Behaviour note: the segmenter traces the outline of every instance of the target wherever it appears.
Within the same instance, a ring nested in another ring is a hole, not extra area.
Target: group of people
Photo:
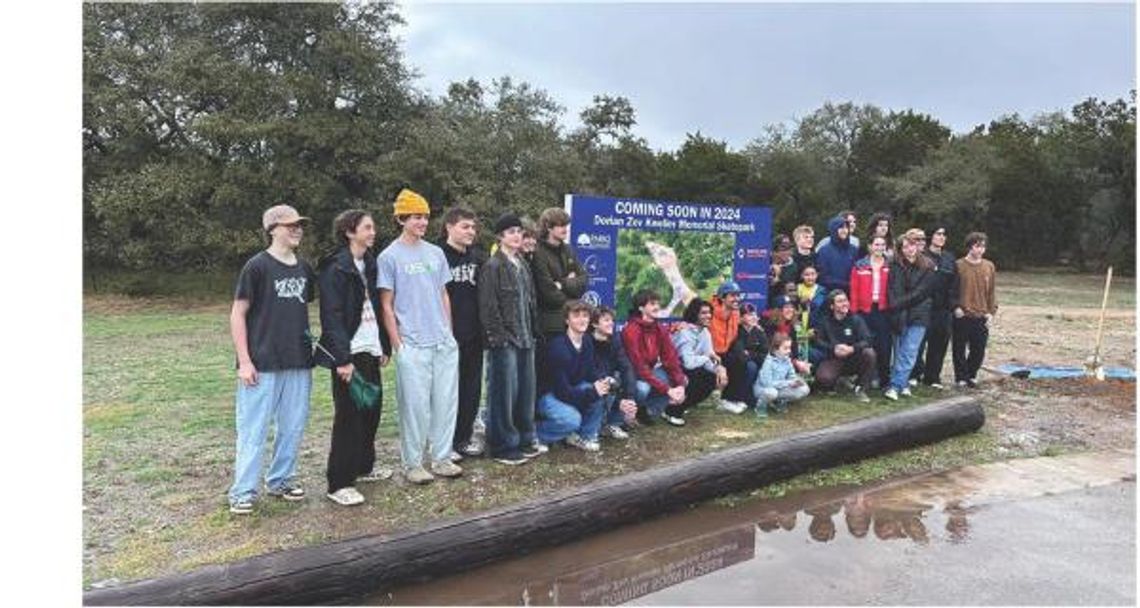
[[[294,501],[306,498],[295,478],[297,454],[308,416],[312,364],[328,367],[335,411],[326,474],[328,499],[347,507],[365,502],[356,484],[385,479],[392,472],[377,465],[375,438],[381,415],[381,367],[394,364],[402,470],[408,482],[421,484],[462,475],[461,460],[485,455],[504,465],[522,465],[558,443],[594,453],[603,437],[624,441],[636,427],[660,421],[683,427],[686,411],[720,390],[719,409],[738,415],[752,408],[760,418],[810,394],[809,381],[830,389],[842,375],[859,375],[854,391],[862,400],[877,381],[888,399],[909,394],[908,378],[926,337],[925,382],[937,385],[946,343],[934,329],[937,311],[951,311],[956,380],[972,385],[984,352],[986,324],[993,313],[993,265],[984,259],[985,235],[967,236],[968,256],[956,262],[945,249],[945,229],[937,229],[928,249],[921,231],[911,230],[893,244],[888,217],[868,235],[866,256],[856,256],[854,213],[831,220],[829,239],[813,250],[814,232],[804,225],[794,230],[795,246],[783,235],[773,240],[772,309],[761,311],[743,301],[740,287],[729,279],[708,299],[692,298],[678,323],[658,319],[662,297],[650,288],[635,293],[624,329],[617,330],[615,310],[582,301],[589,277],[568,243],[570,215],[559,207],[544,210],[535,224],[508,211],[492,225],[496,241],[489,255],[476,245],[477,216],[458,206],[445,212],[438,246],[426,239],[431,210],[423,196],[405,188],[396,198],[392,212],[401,234],[376,254],[376,222],[367,210],[345,210],[332,222],[338,248],[321,258],[315,270],[295,253],[310,220],[286,204],[267,209],[261,221],[270,245],[247,261],[238,278],[230,321],[237,362],[235,474],[228,496],[231,513],[252,513],[260,490],[261,452],[271,425],[276,427],[272,459],[264,479],[268,495]],[[319,298],[321,336],[313,343],[307,304]],[[486,382],[486,410],[479,411]]]

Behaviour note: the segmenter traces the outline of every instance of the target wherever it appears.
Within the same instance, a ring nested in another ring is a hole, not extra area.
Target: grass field
[[[704,404],[691,414],[689,426],[679,430],[659,424],[638,431],[628,443],[605,440],[600,454],[557,448],[525,467],[505,467],[480,459],[464,461],[465,477],[418,487],[396,480],[360,487],[369,502],[349,511],[324,499],[324,470],[333,416],[327,370],[315,370],[311,415],[300,455],[299,478],[311,496],[299,505],[264,500],[252,517],[230,516],[225,497],[232,476],[234,370],[227,324],[228,304],[222,300],[136,299],[93,295],[84,302],[83,465],[84,587],[112,579],[123,581],[166,574],[281,549],[374,533],[406,529],[438,519],[515,503],[596,479],[631,472],[706,452],[910,407],[936,396],[923,391],[918,399],[893,403],[877,398],[869,405],[858,405],[846,396],[813,398],[785,415],[760,423],[750,415],[730,416]],[[806,486],[853,483],[1017,455],[999,451],[994,433],[987,428],[980,433],[800,477],[756,492],[772,496]],[[1034,290],[1050,294],[1055,276],[1017,275],[1002,283],[1002,301],[1054,302]],[[381,464],[398,465],[391,369],[385,369],[383,413],[379,439]],[[1121,286],[1115,305],[1131,306],[1133,285]],[[1077,285],[1059,289],[1083,294],[1085,277]]]

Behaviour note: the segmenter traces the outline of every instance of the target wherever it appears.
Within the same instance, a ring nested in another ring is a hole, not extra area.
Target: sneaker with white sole
[[[305,491],[300,487],[287,484],[277,488],[269,489],[267,493],[271,496],[293,502],[303,500],[305,497]]]
[[[465,457],[457,451],[453,450],[450,453],[448,458],[450,462],[456,463],[461,462]]]
[[[594,452],[599,450],[600,446],[596,440],[592,441],[583,438],[576,433],[572,433],[564,439],[567,445],[586,451]]]
[[[860,386],[856,386],[853,393],[856,400],[861,403],[870,403],[871,399],[865,390]]]
[[[388,467],[375,467],[370,473],[357,477],[356,481],[369,483],[381,481],[389,479],[393,476],[393,470]]]
[[[432,482],[435,477],[422,466],[418,466],[413,468],[405,470],[405,478],[410,482],[414,484],[426,484]]]
[[[914,396],[913,395],[913,394],[909,387],[904,387],[899,393],[900,396],[909,398]]]
[[[884,398],[893,401],[897,401],[899,397],[898,392],[893,388],[887,388],[883,393]]]
[[[747,405],[741,402],[722,399],[718,405],[719,410],[728,412],[734,414],[740,414],[747,410]]]
[[[666,412],[662,412],[660,416],[664,420],[670,425],[680,427],[685,426],[686,422],[683,417],[675,416],[671,415]]]
[[[959,380],[955,382],[955,384],[956,388],[961,389],[967,388],[967,382],[964,380]]]
[[[909,378],[908,383],[909,387],[915,387],[917,386],[919,382],[918,380],[914,378]]]
[[[332,501],[343,506],[353,506],[362,504],[366,499],[353,487],[349,486],[340,489],[335,492],[326,495]]]
[[[354,506],[358,504],[364,504],[364,495],[359,493],[355,487],[349,486],[337,490],[331,494],[326,494],[330,500],[342,506]]]
[[[463,469],[450,460],[445,460],[441,461],[433,462],[431,466],[431,472],[433,475],[447,478],[453,478],[461,476],[463,473]]]
[[[476,437],[473,437],[468,443],[460,448],[459,452],[465,456],[470,457],[478,457],[484,455],[484,446],[482,441]]]
[[[513,452],[494,457],[493,460],[501,464],[513,466],[526,464],[529,460],[519,452]]]
[[[244,499],[229,503],[229,509],[230,513],[241,515],[251,514],[254,509],[254,501],[251,499]]]
[[[936,383],[931,383],[929,386],[934,389],[939,390],[945,390],[945,386],[938,382],[934,382]]]
[[[601,433],[603,436],[607,436],[619,440],[625,440],[629,438],[629,434],[619,426],[615,425],[607,425],[602,428]]]
[[[549,451],[549,447],[542,443],[536,440],[529,445],[520,447],[521,454],[526,458],[533,458],[546,453]]]

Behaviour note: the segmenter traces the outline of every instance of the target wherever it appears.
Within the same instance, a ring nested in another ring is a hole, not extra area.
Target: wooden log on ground
[[[348,603],[395,587],[482,566],[493,561],[568,542],[627,523],[654,517],[699,501],[768,484],[813,471],[934,442],[982,428],[985,413],[973,398],[961,395],[907,411],[865,419],[756,444],[742,446],[624,476],[599,481],[524,503],[434,524],[418,530],[392,535],[373,535],[322,545],[281,551],[223,565],[208,566],[187,573],[85,592],[84,605],[283,605]]]

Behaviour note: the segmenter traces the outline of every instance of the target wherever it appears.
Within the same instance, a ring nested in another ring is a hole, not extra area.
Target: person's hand
[[[389,363],[390,357],[381,353],[378,358],[379,363],[380,367],[384,367]]]
[[[792,380],[789,385],[790,388],[797,388],[803,385],[804,381],[800,378],[795,378],[797,379]]]
[[[853,347],[843,344],[837,344],[834,348],[834,354],[839,358],[844,358],[850,355],[853,351]]]
[[[599,396],[603,396],[608,394],[610,390],[610,386],[609,382],[607,378],[603,378],[598,380],[593,383],[595,390]]]
[[[554,281],[554,283],[556,287],[556,289],[560,291],[562,290],[562,286],[560,282],[558,281]]]
[[[667,390],[667,395],[669,398],[670,404],[675,405],[682,403],[685,398],[685,387],[681,386],[677,386]]]
[[[622,399],[619,403],[619,409],[622,413],[627,423],[629,423],[636,420],[637,406],[636,402],[631,399]]]
[[[722,388],[727,385],[728,381],[728,376],[727,369],[722,366],[717,366],[716,371],[716,383],[718,389]]]
[[[993,316],[994,315],[986,313],[985,318],[985,324],[988,328],[992,322]]]
[[[251,361],[247,363],[239,363],[238,376],[243,385],[249,387],[256,386],[258,382],[258,373]]]
[[[964,315],[964,310],[960,307],[956,307],[953,312],[954,317],[959,319],[963,317]]]
[[[810,362],[797,360],[793,360],[793,366],[797,373],[803,374],[807,374],[811,372],[811,366]]]
[[[402,347],[402,340],[398,337],[393,337],[391,341],[391,350],[394,357]]]
[[[344,383],[350,383],[354,368],[353,364],[351,362],[336,368],[336,374]]]
[[[714,352],[709,354],[709,357],[712,362],[717,365],[721,365],[722,361],[721,357]]]

